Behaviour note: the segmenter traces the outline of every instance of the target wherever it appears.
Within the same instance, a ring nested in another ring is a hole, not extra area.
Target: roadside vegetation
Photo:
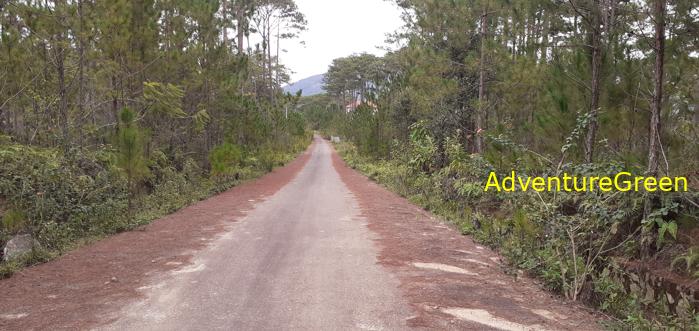
[[[465,235],[470,235],[477,241],[495,249],[506,258],[513,278],[520,269],[539,279],[546,288],[571,300],[580,300],[593,305],[614,318],[611,329],[645,329],[649,330],[671,328],[689,330],[699,327],[696,310],[688,301],[670,304],[666,296],[645,297],[645,292],[629,292],[629,278],[632,273],[626,270],[637,265],[637,255],[640,230],[629,223],[632,216],[640,217],[644,196],[638,193],[629,193],[601,196],[595,193],[588,193],[484,192],[484,177],[495,168],[486,159],[464,153],[462,147],[452,141],[449,147],[449,164],[432,173],[422,172],[419,158],[430,159],[435,155],[423,155],[422,146],[408,145],[390,159],[378,159],[360,154],[356,145],[346,142],[336,144],[337,150],[349,165],[395,192],[453,224]],[[675,240],[693,226],[687,214],[697,211],[672,203],[673,209],[663,208],[653,211],[658,215],[665,213],[679,218],[682,225],[678,233],[668,231],[654,239],[662,248],[658,256],[676,256],[677,262],[668,262],[667,258],[652,262],[657,268],[670,270],[672,264],[682,285],[696,285],[696,276],[686,262],[693,259],[691,252],[683,253],[689,238]],[[683,200],[682,194],[671,194],[667,199],[671,201]],[[600,174],[606,170],[601,169],[591,173]],[[660,215],[658,221],[665,223]]]
[[[585,301],[611,317],[610,328],[642,330],[661,329],[690,330],[699,328],[697,293],[699,285],[699,200],[697,175],[699,171],[699,65],[695,32],[699,24],[695,1],[614,1],[518,2],[401,0],[396,2],[405,10],[405,28],[392,37],[399,48],[383,57],[363,53],[335,60],[325,77],[326,94],[300,100],[309,123],[327,136],[338,136],[345,142],[335,145],[348,164],[405,197],[455,224],[462,232],[500,251],[509,261],[513,275],[520,269],[538,278],[549,289],[571,300]],[[572,175],[585,176],[613,176],[623,170],[639,176],[683,176],[689,180],[688,192],[511,192],[483,191],[489,174],[508,175],[513,171],[523,177]]]
[[[28,238],[31,250],[0,262],[0,279],[23,266],[43,262],[81,244],[117,232],[132,229],[288,162],[312,141],[303,116],[294,110],[299,97],[281,93],[281,85],[289,78],[286,70],[270,50],[271,28],[281,25],[288,31],[279,39],[291,38],[305,27],[305,20],[292,1],[230,1],[208,2],[158,1],[1,1],[0,11],[0,249],[14,238]],[[245,46],[245,37],[260,33],[263,43]],[[270,17],[283,17],[272,22]]]

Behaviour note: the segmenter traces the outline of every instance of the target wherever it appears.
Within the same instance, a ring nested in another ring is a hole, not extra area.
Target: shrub
[[[239,166],[241,161],[243,158],[243,154],[242,149],[238,146],[227,142],[215,147],[210,153],[209,160],[211,164],[212,172],[213,176],[230,174],[235,167]]]

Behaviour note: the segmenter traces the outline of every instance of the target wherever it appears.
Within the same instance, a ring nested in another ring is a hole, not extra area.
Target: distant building
[[[376,112],[378,108],[376,104],[370,101],[355,100],[345,105],[345,110],[347,113],[351,112],[355,110],[360,106],[363,105],[367,106],[375,112]]]

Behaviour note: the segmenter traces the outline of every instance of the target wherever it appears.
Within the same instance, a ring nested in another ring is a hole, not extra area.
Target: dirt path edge
[[[368,223],[368,228],[378,235],[376,242],[379,251],[378,262],[397,275],[400,280],[402,293],[418,314],[407,322],[412,327],[435,329],[472,330],[484,330],[489,322],[491,327],[498,328],[496,322],[501,322],[500,329],[514,328],[528,330],[600,330],[598,322],[604,318],[592,309],[581,304],[568,301],[545,291],[532,279],[525,277],[514,278],[505,273],[500,256],[491,250],[476,243],[468,236],[464,236],[429,213],[411,203],[406,199],[388,190],[348,166],[334,150],[333,163],[344,182],[354,194]]]
[[[198,202],[152,222],[141,229],[114,235],[92,244],[77,249],[47,263],[27,268],[0,282],[0,330],[86,329],[114,321],[113,314],[125,304],[140,297],[139,287],[144,286],[150,275],[179,268],[189,263],[193,253],[201,249],[233,223],[238,220],[259,201],[272,195],[294,178],[307,162],[314,145],[310,145],[304,152],[286,166],[278,168],[258,179],[243,183],[220,194]]]

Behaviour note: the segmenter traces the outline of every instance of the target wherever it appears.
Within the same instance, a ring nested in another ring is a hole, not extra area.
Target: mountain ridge
[[[302,96],[308,96],[320,94],[325,93],[325,90],[323,88],[323,79],[325,74],[319,74],[304,78],[295,82],[289,84],[283,87],[282,88],[285,93],[288,92],[292,94],[297,93],[300,89],[302,92]]]

